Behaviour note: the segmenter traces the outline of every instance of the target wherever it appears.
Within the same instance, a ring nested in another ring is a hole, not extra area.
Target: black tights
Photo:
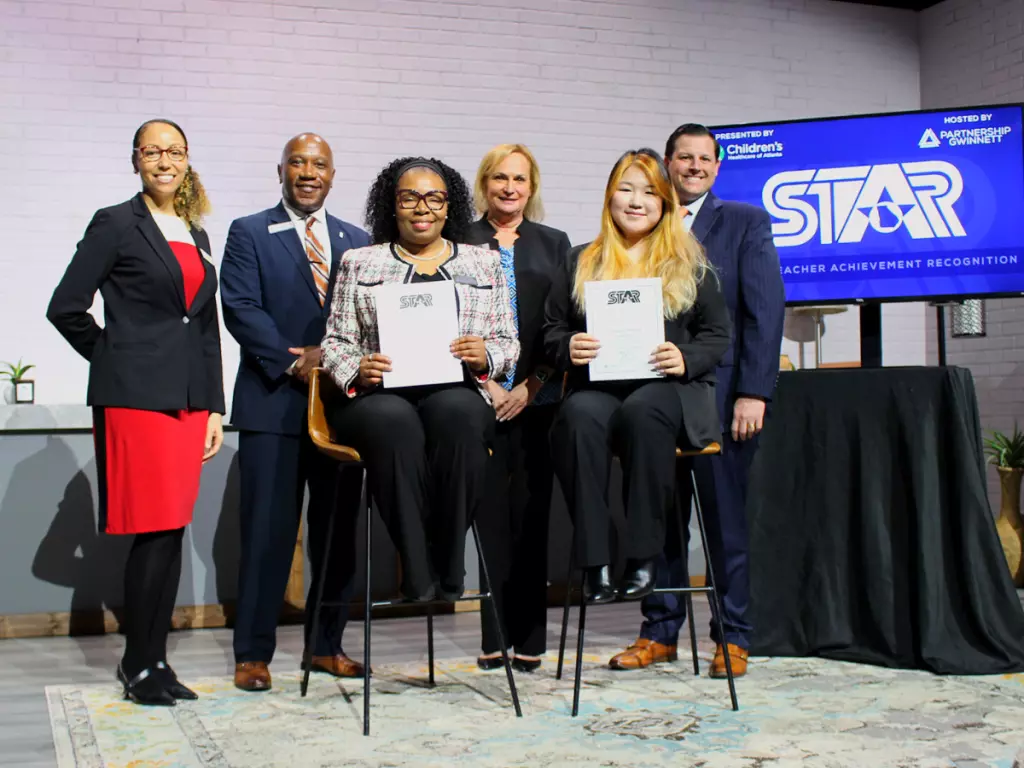
[[[173,530],[136,534],[125,568],[124,595],[124,632],[127,641],[121,667],[129,679],[158,662],[166,660],[166,645],[181,573],[183,528]]]

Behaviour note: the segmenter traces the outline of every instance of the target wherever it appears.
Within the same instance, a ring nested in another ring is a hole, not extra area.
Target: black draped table
[[[1024,670],[1024,613],[1010,578],[987,499],[979,415],[970,371],[958,367],[805,370],[781,373],[769,425],[765,429],[750,480],[748,507],[751,542],[751,581],[755,655],[812,656],[953,674],[985,674]]]

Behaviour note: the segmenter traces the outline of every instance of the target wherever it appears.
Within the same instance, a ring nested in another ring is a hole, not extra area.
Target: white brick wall
[[[403,153],[428,153],[443,158],[471,177],[482,152],[499,141],[522,141],[534,148],[544,172],[548,222],[567,230],[576,243],[594,234],[606,172],[622,150],[644,144],[660,148],[671,129],[684,120],[720,123],[919,108],[918,18],[910,12],[819,0],[286,0],[259,3],[218,0],[0,0],[0,167],[6,182],[0,189],[0,269],[0,359],[24,357],[38,364],[37,395],[41,402],[82,402],[87,369],[45,321],[44,307],[93,210],[128,198],[137,187],[129,165],[130,137],[141,120],[162,114],[182,122],[216,210],[207,224],[218,256],[230,219],[274,204],[278,196],[274,167],[284,140],[302,130],[316,130],[331,140],[340,172],[328,206],[337,215],[357,221],[369,182],[384,163]],[[857,359],[856,312],[830,321],[826,359]],[[922,355],[916,327],[923,327],[923,312],[900,307],[911,332],[886,329],[886,342],[904,358]],[[238,352],[227,338],[224,361],[229,393]]]
[[[922,108],[940,108],[986,104],[1024,102],[1024,3],[1020,0],[948,0],[920,14],[921,69]],[[947,364],[969,367],[975,379],[983,430],[1011,430],[1016,420],[1024,427],[1024,301],[1016,299],[986,301],[987,337],[979,339],[953,339],[949,337],[951,319],[947,311]],[[929,362],[937,361],[937,335],[934,314],[931,310],[928,317],[927,345]],[[989,470],[989,499],[994,509],[998,509],[999,491],[996,472]]]

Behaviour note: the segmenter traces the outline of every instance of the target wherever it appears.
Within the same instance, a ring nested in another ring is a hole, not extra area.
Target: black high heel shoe
[[[656,582],[656,568],[654,559],[641,561],[628,559],[620,593],[623,600],[639,600],[651,594],[655,588]]]
[[[197,694],[179,681],[176,674],[170,666],[163,661],[158,661],[154,666],[154,675],[161,684],[166,692],[170,694],[174,699],[183,700],[196,700],[199,698]]]
[[[117,677],[124,687],[123,697],[137,704],[147,706],[175,706],[176,702],[173,696],[165,690],[151,669],[146,668],[129,681],[120,664],[117,669]]]
[[[488,671],[504,667],[503,657],[500,654],[492,657],[488,656],[479,656],[477,659],[477,665],[480,669]]]
[[[586,568],[583,588],[584,598],[588,604],[601,604],[613,602],[616,598],[616,593],[612,585],[610,564]]]
[[[531,673],[537,670],[542,664],[542,659],[524,659],[517,656],[511,661],[511,666],[518,671],[525,673]]]

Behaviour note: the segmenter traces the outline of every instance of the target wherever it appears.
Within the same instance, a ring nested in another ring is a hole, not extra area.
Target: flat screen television
[[[1022,104],[712,127],[722,147],[723,160],[714,190],[719,197],[752,203],[769,211],[789,303],[795,305],[889,301],[941,300],[1024,295],[1024,131],[1022,127]]]

